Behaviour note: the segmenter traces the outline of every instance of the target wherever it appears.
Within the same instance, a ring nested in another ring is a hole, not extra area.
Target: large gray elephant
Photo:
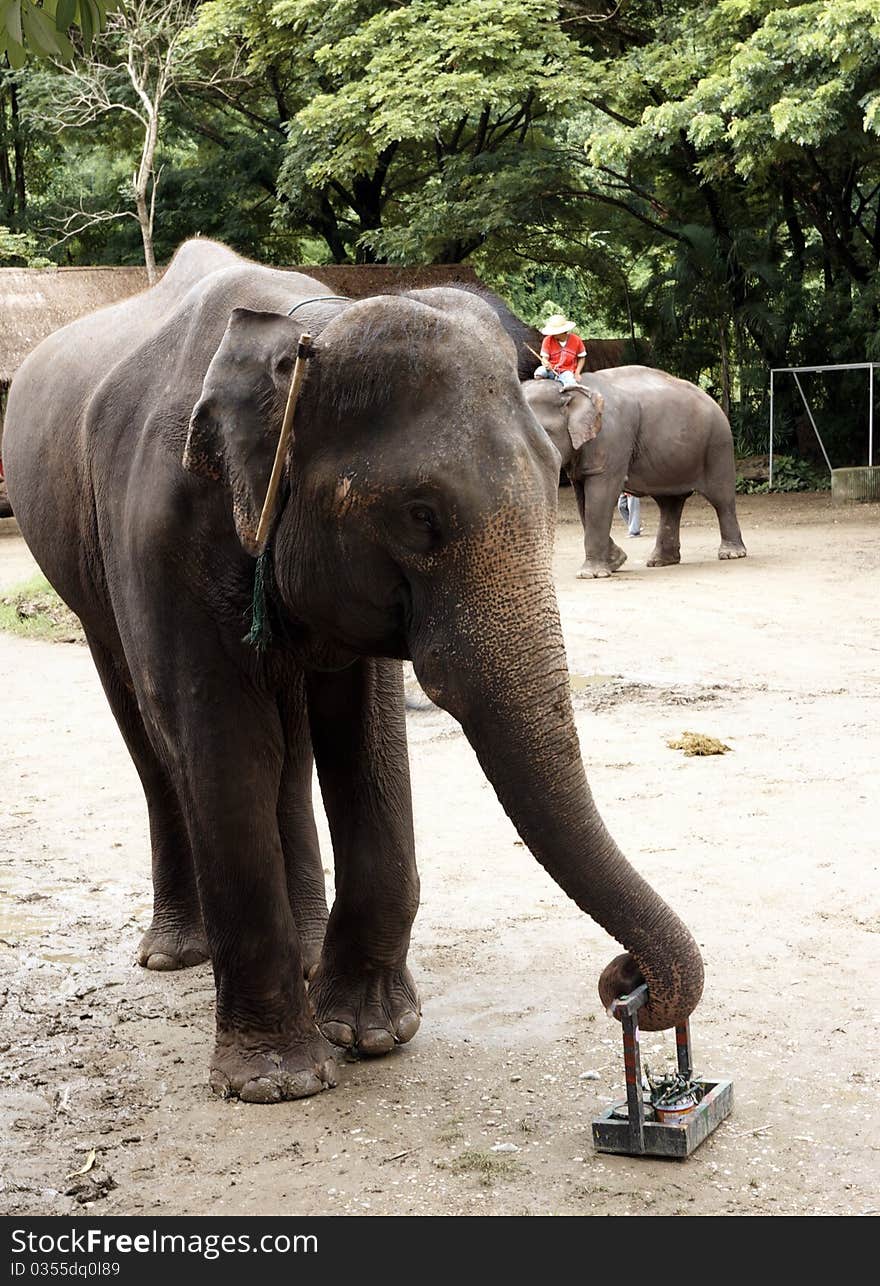
[[[585,560],[577,576],[582,579],[607,577],[622,566],[627,556],[609,535],[618,497],[623,489],[637,496],[652,495],[660,508],[660,523],[648,567],[680,563],[680,521],[684,504],[694,491],[701,493],[716,510],[721,534],[720,560],[746,557],[735,505],[735,462],[730,425],[718,405],[698,386],[645,366],[625,366],[582,375],[579,386],[565,392],[557,382],[532,380],[523,385],[527,403],[556,446],[573,487],[584,529]]]
[[[642,1027],[664,1028],[684,1020],[701,997],[701,954],[685,926],[625,860],[595,809],[582,767],[550,567],[559,458],[525,404],[509,342],[489,306],[471,295],[444,289],[344,303],[307,277],[253,265],[213,242],[185,243],[160,283],[143,295],[75,323],[48,338],[22,365],[11,390],[3,454],[13,502],[24,536],[47,576],[83,622],[103,686],[144,785],[149,810],[155,898],[153,920],[140,945],[140,963],[160,969],[212,959],[217,995],[211,1082],[217,1092],[263,1102],[312,1094],[336,1082],[331,1043],[378,1055],[411,1038],[420,1022],[419,999],[405,960],[418,899],[400,661],[410,657],[426,693],[458,719],[520,835],[557,883],[629,950],[606,967],[599,984],[604,1003],[645,978],[651,992]],[[246,642],[255,578],[255,536],[300,334],[318,336],[296,415],[279,512],[272,532],[266,590],[273,640],[264,651]],[[329,922],[310,795],[313,756],[333,839],[337,891]]]

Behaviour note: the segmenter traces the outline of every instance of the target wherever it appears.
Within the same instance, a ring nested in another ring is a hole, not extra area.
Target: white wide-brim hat
[[[575,324],[571,321],[566,319],[564,314],[557,314],[551,316],[540,331],[541,334],[547,337],[569,332],[575,330]]]

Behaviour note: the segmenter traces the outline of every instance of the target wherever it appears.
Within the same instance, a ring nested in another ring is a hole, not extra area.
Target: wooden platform
[[[639,1146],[638,1129],[631,1130],[626,1102],[615,1105],[594,1120],[592,1126],[594,1147],[597,1151],[627,1155],[650,1156],[686,1159],[730,1113],[733,1105],[733,1083],[730,1079],[698,1081],[705,1089],[704,1096],[694,1111],[675,1124],[663,1124],[645,1118],[643,1126],[643,1147]]]

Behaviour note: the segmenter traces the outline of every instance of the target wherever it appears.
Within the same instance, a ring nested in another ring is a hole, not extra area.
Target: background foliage
[[[174,45],[178,62],[159,125],[154,242],[160,263],[186,235],[211,234],[269,262],[453,262],[468,259],[529,322],[567,310],[589,334],[626,336],[649,347],[652,362],[704,384],[728,409],[743,453],[766,450],[768,367],[880,359],[880,0],[786,3],[763,0],[411,0],[212,0],[182,6],[185,29]],[[97,35],[107,4],[0,0],[7,54],[0,82],[0,259],[21,264],[46,255],[65,263],[137,263],[143,253],[137,222],[130,218],[96,221],[59,243],[59,230],[72,211],[122,210],[142,148],[135,120],[123,113],[62,129],[73,50],[112,51],[113,30]],[[814,408],[834,464],[864,462],[868,381],[858,374],[807,377]],[[810,459],[816,444],[793,385],[779,383],[780,446]],[[25,45],[54,62],[23,57]]]

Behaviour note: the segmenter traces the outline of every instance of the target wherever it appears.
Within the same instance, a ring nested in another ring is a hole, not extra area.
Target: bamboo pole
[[[256,540],[257,550],[260,555],[264,551],[274,513],[275,505],[284,467],[288,445],[290,440],[296,406],[305,376],[307,364],[311,349],[312,337],[303,332],[298,343],[297,354],[272,470],[259,522]]]

